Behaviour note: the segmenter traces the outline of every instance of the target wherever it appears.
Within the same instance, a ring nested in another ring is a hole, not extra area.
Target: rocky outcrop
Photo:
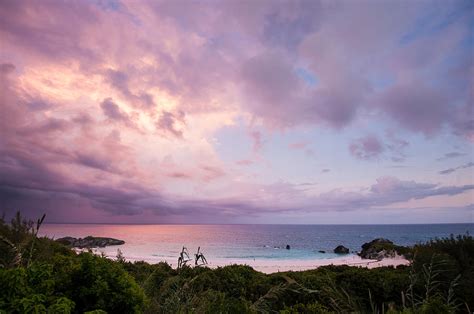
[[[78,248],[88,248],[103,247],[117,245],[122,245],[126,242],[118,239],[103,237],[98,237],[88,236],[84,238],[65,237],[57,239],[56,241],[63,244],[67,246]]]
[[[349,249],[342,245],[337,246],[334,250],[334,253],[339,254],[347,254],[349,253]]]
[[[406,249],[407,248],[395,245],[392,241],[382,238],[378,238],[362,245],[362,250],[359,254],[359,256],[365,259],[372,259],[381,260],[384,258],[393,258],[398,255],[402,255],[406,253]]]

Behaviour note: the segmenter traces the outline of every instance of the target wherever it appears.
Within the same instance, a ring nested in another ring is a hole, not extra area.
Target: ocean
[[[352,252],[360,251],[361,245],[379,237],[387,238],[399,245],[409,246],[435,238],[468,233],[474,234],[474,224],[434,224],[412,225],[119,225],[97,224],[44,224],[39,234],[56,239],[63,236],[84,237],[90,235],[116,238],[126,241],[124,245],[107,247],[96,250],[97,254],[101,252],[110,257],[115,257],[119,248],[127,260],[135,261],[142,260],[152,263],[165,261],[175,266],[180,252],[184,245],[192,257],[199,247],[211,265],[225,265],[235,263],[249,263],[260,262],[277,264],[286,260],[301,261],[324,259],[335,259],[338,255],[331,252],[337,245],[345,245]],[[285,249],[288,244],[290,249]]]

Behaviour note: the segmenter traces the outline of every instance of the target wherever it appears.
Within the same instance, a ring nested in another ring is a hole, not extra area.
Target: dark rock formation
[[[384,258],[392,258],[398,255],[404,254],[407,249],[403,247],[395,245],[392,241],[382,238],[378,238],[362,245],[362,250],[359,254],[362,258],[367,259],[372,259],[381,260]]]
[[[286,249],[289,250],[290,250],[290,245],[286,245]]]
[[[320,253],[326,253],[326,251],[322,250],[317,251]]]
[[[339,254],[347,254],[349,253],[349,249],[342,245],[337,246],[334,250],[334,253]]]
[[[79,248],[88,248],[103,247],[115,245],[124,245],[125,241],[112,238],[102,237],[96,237],[88,236],[84,238],[65,237],[57,239],[56,241],[63,244],[67,246]]]

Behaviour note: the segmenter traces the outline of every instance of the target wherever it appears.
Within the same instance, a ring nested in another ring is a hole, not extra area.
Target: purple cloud
[[[35,133],[40,134],[56,132],[61,132],[65,131],[69,129],[69,124],[67,120],[63,119],[53,118],[49,118],[35,125],[27,126],[18,131],[20,133],[23,135],[27,135]]]
[[[8,74],[13,72],[15,70],[15,66],[13,64],[9,63],[4,63],[0,64],[0,73],[4,74]]]
[[[93,168],[100,169],[104,171],[110,171],[111,166],[108,161],[108,160],[101,159],[96,156],[90,156],[82,154],[78,154],[77,157],[77,163]]]
[[[447,105],[448,101],[443,94],[435,90],[419,86],[395,86],[391,88],[385,93],[380,101],[380,105],[384,110],[388,114],[402,126],[410,130],[420,132],[426,135],[432,135],[441,129],[444,123],[451,119],[452,112]]]
[[[444,174],[442,175],[446,174],[449,174],[454,172],[457,170],[454,168],[448,168],[450,169],[446,169],[438,172],[440,173],[438,174]]]
[[[105,115],[110,119],[116,121],[121,121],[126,123],[130,123],[129,117],[128,116],[125,112],[121,111],[121,110],[117,104],[113,102],[112,98],[105,98],[100,105]]]
[[[408,141],[398,138],[393,131],[387,131],[385,139],[386,143],[384,143],[376,136],[371,134],[353,141],[349,146],[349,151],[355,158],[363,160],[373,160],[381,158],[390,158],[391,161],[396,162],[401,162],[405,161],[406,156],[404,151],[409,145]]]
[[[463,165],[459,166],[455,168],[450,168],[445,170],[439,171],[439,175],[440,174],[444,175],[452,173],[460,169],[464,169],[472,167],[474,167],[474,162],[470,162]]]
[[[284,47],[288,49],[295,49],[302,40],[309,34],[315,32],[320,25],[322,6],[320,1],[308,0],[294,2],[287,2],[283,1],[274,6],[274,11],[266,15],[263,24],[263,41],[272,45]]]
[[[387,138],[388,143],[386,145],[387,148],[391,154],[391,160],[395,162],[401,162],[405,161],[406,156],[404,150],[409,146],[409,142],[405,140],[398,138],[393,131],[388,131],[386,136]]]
[[[177,126],[178,123],[184,123],[184,119],[185,117],[184,112],[179,112],[176,114],[167,111],[163,111],[156,123],[156,125],[157,129],[171,134],[177,138],[182,138],[183,134],[182,130],[178,129]]]
[[[448,152],[450,153],[445,153],[444,156],[440,157],[435,160],[440,161],[441,161],[450,159],[464,156],[466,155],[465,153],[455,152]]]
[[[471,94],[468,96],[464,106],[463,106],[454,112],[455,116],[453,118],[450,122],[455,134],[462,136],[471,142],[474,142],[474,118],[472,118],[474,115],[474,106],[472,100],[474,97],[474,92],[471,86]],[[474,70],[472,70],[470,74],[474,74]],[[471,64],[471,68],[474,68]]]
[[[144,92],[137,94],[133,93],[130,89],[129,84],[129,76],[125,72],[112,70],[108,70],[106,75],[110,84],[116,89],[125,97],[129,100],[131,104],[138,108],[149,110],[155,107],[155,103],[151,94]]]
[[[266,120],[277,125],[287,126],[295,123],[297,118],[294,114],[287,112],[288,104],[293,103],[298,106],[299,101],[298,94],[303,85],[294,72],[290,60],[283,55],[279,54],[262,54],[249,59],[242,65],[242,77],[244,92],[247,96],[249,109],[258,116],[264,116]]]
[[[348,89],[343,94],[332,88],[325,88],[312,91],[307,90],[303,81],[298,76],[288,57],[280,54],[263,54],[247,60],[243,65],[242,71],[243,91],[246,96],[248,109],[257,116],[262,118],[273,127],[290,127],[300,124],[318,124],[323,123],[335,128],[340,128],[346,126],[355,118],[358,104],[360,103],[361,97],[358,92],[355,92],[354,87]]]
[[[69,3],[65,2],[57,3],[50,1],[31,2],[22,0],[18,1],[1,1],[0,6],[0,36],[6,40],[1,43],[8,47],[13,46],[22,53],[37,52],[36,58],[52,59],[57,61],[67,59],[72,56],[76,57],[81,61],[97,61],[99,54],[82,44],[85,40],[82,36],[86,29],[84,25],[89,25],[89,29],[99,26],[99,12],[95,6],[87,3]]]
[[[369,189],[369,193],[357,192],[347,192],[336,190],[322,194],[312,200],[313,208],[326,208],[326,210],[345,211],[364,209],[363,210],[381,208],[395,203],[424,199],[433,196],[451,196],[474,190],[474,185],[454,186],[438,186],[437,184],[423,183],[418,183],[414,181],[402,181],[393,177],[381,177]]]
[[[358,159],[367,160],[378,158],[382,153],[384,149],[383,145],[377,137],[373,135],[369,135],[359,139],[352,142],[349,147],[349,150],[352,155]]]

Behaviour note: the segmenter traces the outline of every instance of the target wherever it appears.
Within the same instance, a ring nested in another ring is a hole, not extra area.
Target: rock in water
[[[397,246],[391,241],[387,239],[382,238],[378,238],[362,245],[362,250],[359,255],[365,259],[372,259],[381,260],[384,258],[392,258],[403,252],[404,247]]]
[[[290,245],[286,245],[286,249],[289,250],[290,250]]]
[[[347,254],[349,253],[349,249],[342,245],[337,246],[334,250],[334,253],[339,254]]]
[[[79,248],[86,248],[103,247],[117,245],[122,245],[126,242],[118,239],[103,237],[95,237],[90,236],[83,238],[65,237],[57,239],[56,241],[63,244],[67,246]]]

